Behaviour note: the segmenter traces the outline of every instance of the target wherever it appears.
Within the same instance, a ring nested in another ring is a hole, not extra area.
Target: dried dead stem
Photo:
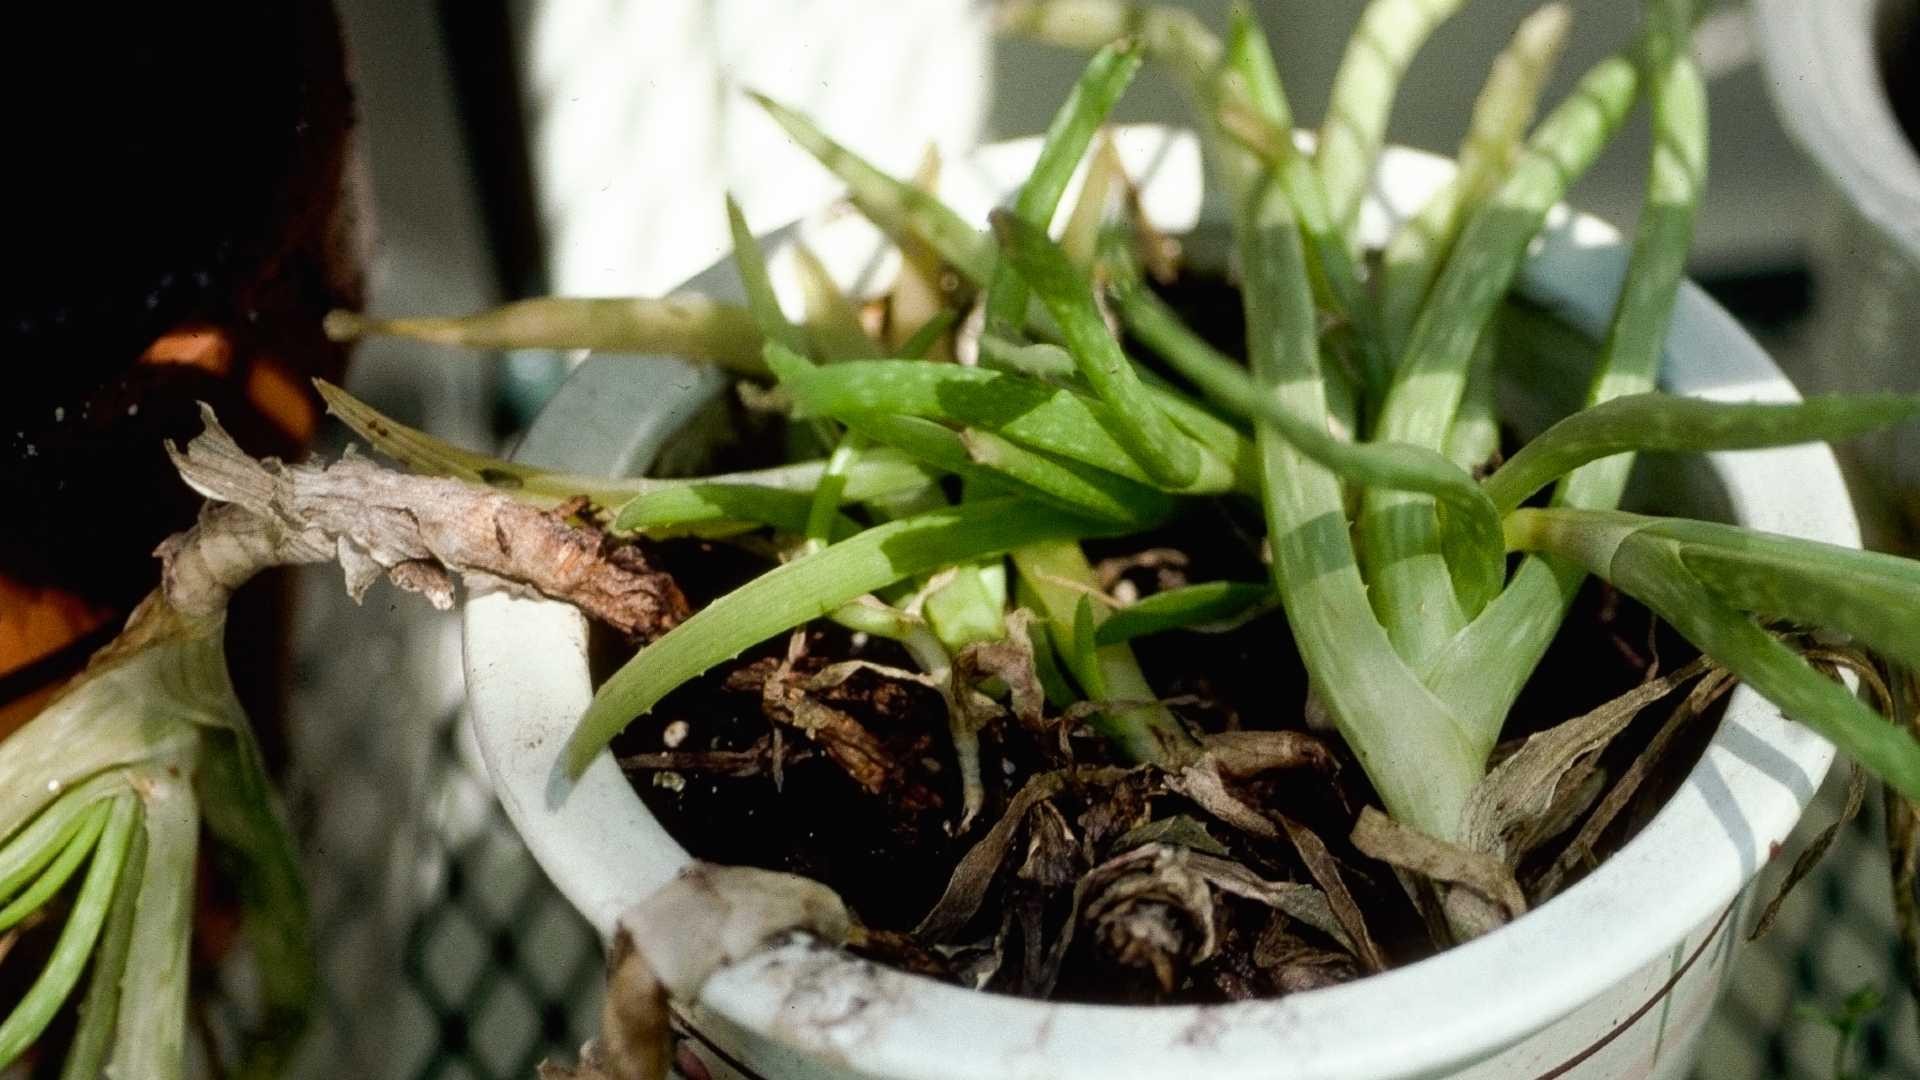
[[[164,593],[175,608],[192,616],[219,612],[233,589],[267,566],[339,561],[348,592],[358,601],[381,576],[443,609],[452,606],[454,578],[524,589],[571,604],[623,633],[648,640],[685,619],[688,604],[670,576],[649,566],[637,547],[611,547],[601,533],[461,481],[396,473],[349,452],[333,465],[287,465],[246,455],[204,407],[205,430],[182,451],[170,445],[169,454],[185,482],[211,501],[194,527],[161,545]]]
[[[943,940],[960,930],[977,914],[1029,811],[1064,790],[1069,784],[1109,784],[1119,781],[1131,770],[1114,767],[1079,767],[1034,775],[1010,801],[1005,813],[965,855],[955,869],[945,893],[913,932],[924,940]]]
[[[1026,952],[1020,985],[1026,994],[1051,994],[1069,950],[1084,941],[1110,963],[1145,974],[1162,993],[1171,993],[1189,968],[1210,961],[1225,945],[1217,902],[1228,898],[1264,906],[1272,913],[1266,922],[1302,926],[1338,950],[1338,963],[1321,963],[1326,948],[1302,939],[1288,949],[1319,971],[1378,970],[1386,964],[1332,854],[1311,831],[1244,801],[1226,787],[1217,762],[1205,755],[1176,773],[1154,768],[1073,767],[1035,775],[1013,796],[1001,817],[961,860],[941,898],[914,934],[924,942],[949,942],[975,921],[1004,870],[1010,870],[1000,929],[963,949],[979,957],[987,979],[1002,966],[1008,930],[1016,925]],[[1178,794],[1221,822],[1238,841],[1295,848],[1315,883],[1271,881],[1238,860],[1200,821],[1186,814],[1152,815],[1150,800]],[[1291,739],[1278,748],[1250,739],[1228,741],[1222,748],[1239,752],[1248,775],[1283,767],[1323,769],[1326,763]],[[1054,803],[1069,796],[1084,807],[1076,828]],[[1065,895],[1071,897],[1064,921],[1045,916],[1047,907]]]
[[[726,680],[728,690],[758,693],[762,712],[773,726],[773,740],[767,756],[776,779],[790,756],[780,745],[779,734],[784,728],[802,735],[861,789],[871,795],[890,797],[899,809],[913,813],[939,805],[938,796],[910,777],[904,764],[859,719],[825,699],[825,693],[840,688],[855,671],[868,670],[869,665],[834,665],[810,676],[798,667],[806,657],[805,632],[792,633],[784,659],[764,659],[733,672]]]
[[[1825,857],[1841,829],[1852,822],[1862,808],[1868,785],[1867,775],[1859,762],[1849,762],[1846,797],[1840,814],[1811,839],[1796,858],[1774,895],[1756,920],[1748,940],[1758,940],[1771,930],[1787,898]],[[1802,651],[1808,661],[1831,674],[1844,670],[1851,671],[1873,698],[1881,715],[1895,718],[1895,722],[1909,722],[1888,677],[1873,657],[1853,649],[1816,646]],[[1900,918],[1903,940],[1910,940],[1914,928],[1909,911],[1903,911],[1899,877],[1902,859],[1899,849],[1892,847],[1896,807],[1905,807],[1910,814],[1912,805],[1889,787],[1884,791],[1888,809],[1890,855],[1894,875],[1896,913]]]
[[[1371,807],[1363,808],[1351,835],[1352,844],[1364,854],[1443,886],[1442,896],[1448,923],[1457,939],[1468,940],[1491,931],[1526,912],[1528,903],[1510,868],[1499,857],[1438,839],[1398,823]]]
[[[1595,852],[1603,835],[1629,803],[1656,766],[1662,761],[1672,740],[1736,685],[1733,675],[1723,669],[1715,669],[1706,674],[1670,714],[1658,732],[1595,806],[1578,832],[1533,885],[1533,893],[1540,902],[1556,894],[1570,874],[1595,861]]]
[[[1371,972],[1386,968],[1385,955],[1369,930],[1364,914],[1348,886],[1338,861],[1318,835],[1283,814],[1267,813],[1246,803],[1228,789],[1217,766],[1210,759],[1204,759],[1182,770],[1178,776],[1168,778],[1168,787],[1189,799],[1228,826],[1245,834],[1269,841],[1277,841],[1283,836],[1294,848],[1317,885],[1324,893],[1335,917],[1353,945],[1352,951],[1362,967]]]
[[[1583,780],[1594,772],[1596,758],[1644,709],[1706,672],[1712,664],[1703,657],[1668,675],[1652,679],[1593,710],[1533,736],[1482,780],[1467,801],[1462,830],[1464,847],[1491,855],[1513,865],[1545,840],[1557,834],[1581,812],[1592,793]]]

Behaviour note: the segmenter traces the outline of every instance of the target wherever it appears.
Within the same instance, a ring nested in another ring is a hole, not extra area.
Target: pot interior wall
[[[1718,522],[1735,522],[1735,515],[1726,487],[1702,454],[1643,453],[1637,456],[1621,509],[1645,513],[1671,514]],[[1582,406],[1590,375],[1583,358],[1543,352],[1530,355],[1504,372],[1499,388],[1499,410],[1514,436],[1525,442]]]
[[[1892,109],[1910,143],[1920,149],[1920,0],[1881,0],[1875,18],[1875,50]]]

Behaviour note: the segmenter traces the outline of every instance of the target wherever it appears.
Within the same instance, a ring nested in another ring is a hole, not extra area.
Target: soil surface
[[[614,742],[616,756],[661,755],[628,772],[643,800],[690,852],[707,861],[758,866],[806,875],[834,887],[876,935],[877,958],[961,980],[973,958],[912,943],[907,935],[936,905],[961,859],[1032,776],[1064,765],[1058,748],[1007,722],[983,733],[987,809],[965,834],[952,834],[961,801],[942,699],[931,688],[865,671],[814,697],[868,731],[899,770],[899,777],[877,792],[855,781],[832,754],[791,725],[769,719],[766,687],[790,649],[783,639],[767,643],[679,689]],[[1319,739],[1340,766],[1333,773],[1287,770],[1237,786],[1243,800],[1311,829],[1331,852],[1389,965],[1409,962],[1435,951],[1427,929],[1390,868],[1361,856],[1347,840],[1360,807],[1378,802],[1338,737],[1312,731],[1305,716],[1306,680],[1282,615],[1273,613],[1226,633],[1170,632],[1135,640],[1148,678],[1195,731],[1291,730]],[[1099,855],[1126,850],[1121,838],[1150,817],[1196,848],[1225,855],[1270,881],[1313,882],[1312,872],[1290,844],[1258,841],[1222,827],[1187,799],[1142,779],[1069,790],[1025,824],[1001,886],[969,928],[1017,959],[1025,949],[1024,925],[1048,927],[1067,917],[1069,887],[1042,888],[1045,871],[1019,864],[1044,849],[1043,827],[1096,841]],[[1327,935],[1307,931],[1262,949],[1273,920],[1264,905],[1216,899],[1216,953],[1163,988],[1150,973],[1120,971],[1091,944],[1068,952],[1049,997],[1090,1001],[1216,1001],[1278,994],[1364,973]],[[1657,650],[1663,671],[1683,663],[1690,651],[1641,608],[1600,583],[1590,583],[1512,714],[1505,738],[1513,740],[1596,707],[1643,681]],[[1198,516],[1167,530],[1094,547],[1094,558],[1185,551],[1188,566],[1146,566],[1125,572],[1118,590],[1144,595],[1194,579],[1257,580],[1258,559],[1242,542],[1251,526],[1223,510],[1219,524]],[[731,544],[673,540],[655,548],[696,607],[765,570],[772,564]],[[894,643],[861,639],[827,622],[805,631],[805,654],[791,664],[798,680],[850,658],[908,670],[913,664]],[[1712,719],[1698,722],[1607,838],[1606,850],[1618,846],[1670,794],[1714,729]],[[1668,713],[1650,708],[1602,757],[1609,774],[1630,763]],[[987,988],[1030,993],[1020,962],[1004,957]],[[1075,764],[1116,764],[1099,741],[1082,733],[1071,740]],[[629,650],[609,637],[600,641],[599,666],[609,672]],[[1074,852],[1057,872],[1070,883],[1098,857]],[[1310,948],[1303,963],[1262,963],[1262,957]],[[776,737],[783,757],[777,782],[772,763]]]
[[[1061,766],[1059,752],[1010,724],[994,725],[982,738],[989,807],[964,835],[951,834],[961,802],[941,697],[930,688],[872,673],[857,674],[817,699],[859,722],[901,767],[902,779],[878,794],[859,784],[819,745],[767,716],[764,689],[789,649],[785,639],[765,644],[679,689],[614,742],[616,756],[680,755],[628,771],[642,799],[696,858],[800,873],[834,887],[870,928],[906,936],[935,906],[960,860],[1033,774]],[[1291,730],[1314,735],[1305,718],[1306,681],[1283,617],[1274,613],[1227,633],[1170,632],[1135,640],[1136,650],[1151,681],[1196,731]],[[1689,650],[1634,602],[1592,582],[1513,712],[1506,738],[1514,740],[1611,700],[1644,679],[1656,645],[1665,670],[1685,660]],[[1241,787],[1245,801],[1282,814],[1316,833],[1346,871],[1346,881],[1390,964],[1410,962],[1434,951],[1427,930],[1390,868],[1362,857],[1346,840],[1360,807],[1377,801],[1344,747],[1330,734],[1323,743],[1341,766],[1331,775],[1286,771]],[[1086,1001],[1214,1001],[1275,994],[1319,984],[1257,962],[1269,913],[1258,904],[1224,900],[1215,915],[1222,940],[1214,959],[1189,972],[1167,993],[1148,979],[1115,981],[1111,962],[1070,952],[1051,997]],[[1268,880],[1311,882],[1311,873],[1288,844],[1256,843],[1219,826],[1186,799],[1142,782],[1070,792],[1050,803],[1070,832],[1099,834],[1102,815],[1114,816],[1109,834],[1145,817],[1200,830],[1232,857]],[[1253,555],[1233,548],[1236,531],[1195,522],[1090,553],[1114,556],[1185,544],[1194,559],[1187,568],[1142,568],[1124,575],[1141,596],[1178,583],[1188,573],[1252,580]],[[768,563],[727,544],[675,540],[656,549],[696,607],[768,568]],[[810,625],[795,673],[803,678],[849,658],[911,670],[911,661],[891,642],[858,639],[835,625]],[[1617,847],[1671,792],[1714,728],[1707,719],[1668,757],[1664,782],[1649,784],[1606,846]],[[1632,761],[1667,713],[1651,709],[1603,755],[1610,773]],[[958,978],[951,965],[889,936],[880,957]],[[1303,935],[1330,955],[1317,958],[1329,982],[1361,974],[1332,944]],[[1117,764],[1094,738],[1072,740],[1077,764]],[[626,654],[621,643],[603,638],[598,659],[608,671]],[[990,936],[997,914],[991,901],[974,923]],[[771,758],[778,726],[784,755],[777,785]],[[1011,895],[1000,901],[1015,906],[1039,898]],[[1064,911],[1042,910],[1038,918],[1063,919]],[[988,988],[1018,989],[1011,977]],[[1042,842],[1029,836],[1022,851],[1037,850]]]

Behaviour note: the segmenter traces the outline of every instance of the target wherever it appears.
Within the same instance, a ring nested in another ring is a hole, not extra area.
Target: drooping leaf
[[[1099,534],[1101,527],[1083,518],[1027,504],[985,501],[933,511],[910,519],[883,524],[773,570],[717,600],[646,647],[603,684],[569,740],[565,762],[575,776],[630,720],[647,712],[671,689],[752,645],[829,612],[862,595],[922,572],[999,553],[1026,543]]]
[[[574,349],[670,356],[712,364],[748,377],[765,377],[761,356],[761,335],[749,311],[696,294],[679,294],[658,298],[591,298],[547,297],[523,300],[471,316],[373,318],[341,310],[328,314],[324,329],[337,342],[387,335],[471,349]]]
[[[1723,402],[1651,392],[1613,398],[1562,419],[1523,447],[1485,482],[1485,490],[1502,514],[1517,507],[1528,497],[1564,475],[1588,463],[1617,454],[1642,451],[1703,452],[1782,446],[1815,441],[1840,441],[1920,417],[1920,396],[1890,394],[1825,396],[1793,404]]]

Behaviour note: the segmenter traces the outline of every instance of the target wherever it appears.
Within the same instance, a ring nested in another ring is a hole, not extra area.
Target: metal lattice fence
[[[358,607],[346,597],[336,570],[314,569],[301,574],[290,715],[292,764],[287,803],[304,849],[322,976],[320,1021],[293,1075],[314,1078],[350,1075],[396,1080],[528,1080],[543,1057],[569,1061],[596,1025],[602,960],[593,930],[548,883],[493,796],[464,718],[457,618],[381,586]]]
[[[1768,937],[1750,945],[1733,972],[1730,987],[1707,1031],[1696,1076],[1701,1080],[1729,1078],[1806,1078],[1831,1076],[1836,1032],[1816,1021],[1795,1015],[1799,1006],[1835,1010],[1853,992],[1870,987],[1882,993],[1885,1003],[1862,1023],[1851,1061],[1858,1075],[1868,1077],[1920,1077],[1920,1023],[1913,998],[1901,982],[1899,948],[1891,904],[1880,799],[1876,795],[1841,833],[1820,869],[1799,887]],[[1836,768],[1796,837],[1800,843],[1838,814],[1844,801],[1843,768]]]
[[[530,1078],[543,1056],[569,1061],[596,1025],[602,967],[600,946],[590,927],[547,882],[495,801],[466,736],[464,718],[454,717],[439,732],[429,789],[442,809],[429,809],[429,819],[457,820],[463,825],[443,831],[420,850],[421,864],[437,869],[437,877],[408,933],[400,961],[409,993],[427,1010],[424,1023],[402,1040],[416,1055],[393,1075],[422,1080],[457,1077],[499,1080]]]

